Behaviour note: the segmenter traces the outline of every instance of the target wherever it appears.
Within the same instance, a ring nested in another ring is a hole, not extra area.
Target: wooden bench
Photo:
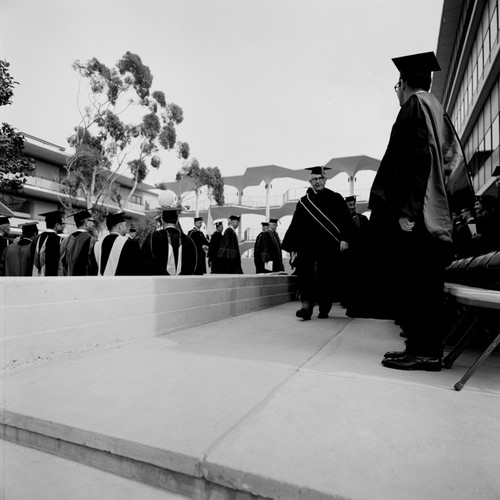
[[[500,252],[491,252],[487,254],[458,260],[453,262],[446,270],[445,292],[449,301],[453,303],[457,310],[458,317],[453,326],[449,331],[443,342],[445,344],[452,338],[458,337],[458,341],[443,360],[443,367],[451,368],[456,359],[460,356],[474,338],[485,333],[491,337],[491,341],[483,352],[476,360],[454,387],[459,392],[464,385],[489,355],[493,352],[500,342]]]

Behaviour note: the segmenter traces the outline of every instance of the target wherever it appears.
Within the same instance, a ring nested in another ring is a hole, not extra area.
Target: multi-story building
[[[500,164],[500,103],[500,60],[499,15],[500,0],[444,0],[441,24],[436,55],[443,71],[434,73],[431,92],[440,100],[448,112],[461,139],[473,177],[474,191],[479,195],[496,193],[492,172],[496,166]]]
[[[64,148],[24,133],[26,140],[24,150],[25,155],[33,159],[35,163],[35,169],[32,175],[27,178],[27,182],[22,193],[0,192],[0,212],[6,212],[12,219],[14,231],[17,225],[27,220],[40,220],[39,228],[44,229],[44,219],[40,214],[57,209],[67,197],[62,190],[61,181],[66,172],[64,167],[71,155]],[[158,205],[157,199],[158,195],[153,186],[141,182],[137,188],[129,203],[123,209],[132,221],[136,221],[143,217],[150,208]],[[133,180],[120,174],[116,180],[122,199],[126,199],[133,186]],[[78,208],[82,209],[87,208],[83,199],[77,200]],[[110,212],[117,211],[119,207],[111,205],[104,205]],[[73,220],[70,216],[68,220],[68,227],[66,232],[71,232]]]

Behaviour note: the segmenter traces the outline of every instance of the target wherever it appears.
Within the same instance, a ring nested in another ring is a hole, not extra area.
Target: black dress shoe
[[[383,366],[390,368],[402,370],[410,370],[441,371],[442,360],[439,358],[409,355],[400,359],[383,359],[382,362]]]
[[[304,320],[310,320],[313,312],[302,308],[296,311],[296,317],[301,318]]]

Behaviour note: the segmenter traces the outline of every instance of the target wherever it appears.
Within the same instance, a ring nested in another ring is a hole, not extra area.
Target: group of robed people
[[[284,272],[284,267],[282,253],[282,247],[281,240],[277,231],[278,219],[272,218],[267,222],[261,222],[262,230],[256,238],[254,246],[254,262],[257,274],[263,273],[280,272]]]
[[[141,246],[137,238],[132,238],[124,213],[120,212],[106,215],[105,222],[109,234],[100,239],[96,238],[95,221],[88,209],[72,214],[77,230],[67,236],[62,236],[66,225],[64,213],[58,210],[44,213],[46,229],[39,233],[36,221],[21,225],[22,236],[12,241],[10,237],[10,220],[8,216],[0,216],[0,276],[122,276],[145,275],[199,275],[207,273],[206,260],[207,255],[212,273],[225,274],[242,273],[240,252],[235,229],[239,226],[240,216],[229,217],[229,225],[224,233],[222,222],[217,224],[217,228],[209,242],[201,230],[202,217],[195,218],[194,227],[187,235],[180,229],[178,208],[165,208],[160,217],[161,227],[148,235]]]
[[[462,207],[474,205],[474,195],[470,174],[461,145],[450,118],[438,100],[429,92],[432,73],[441,69],[433,51],[392,59],[400,74],[395,87],[400,109],[370,192],[367,252],[356,253],[362,247],[356,236],[365,220],[353,217],[343,196],[326,188],[325,166],[310,167],[310,187],[299,201],[281,247],[291,255],[291,263],[298,277],[301,305],[296,315],[304,320],[311,319],[314,306],[319,305],[319,318],[327,318],[333,301],[339,298],[347,303],[347,316],[358,317],[393,318],[400,326],[406,341],[405,350],[385,353],[382,362],[385,367],[406,370],[441,371],[443,324],[443,301],[444,269],[454,256],[453,213]],[[212,272],[241,273],[241,261],[236,233],[240,218],[232,216],[223,235],[218,229],[209,241],[196,233],[190,238],[181,231],[177,222],[178,212],[163,211],[163,228],[150,234],[141,248],[123,235],[119,214],[106,217],[109,233],[93,250],[98,275],[118,274],[134,262],[142,262],[144,274],[190,274],[204,270],[202,261],[198,265],[197,252],[207,252]],[[52,259],[49,249],[60,245],[61,220],[51,225],[47,216],[47,230],[35,237],[30,245],[30,262],[35,275],[56,275],[61,256]],[[71,256],[79,248],[85,252],[87,242],[76,237],[65,246],[67,269],[77,269],[79,265]],[[265,270],[272,251],[263,236],[258,246],[256,268]],[[356,268],[362,260],[363,273],[345,273]],[[128,274],[137,274],[129,268]]]

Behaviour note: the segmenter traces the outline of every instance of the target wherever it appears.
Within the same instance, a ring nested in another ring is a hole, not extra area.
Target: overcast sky
[[[366,155],[381,159],[399,106],[393,88],[399,76],[390,58],[411,53],[436,50],[443,2],[439,0],[184,0],[0,0],[1,32],[1,57],[11,63],[11,73],[20,84],[15,88],[14,105],[0,109],[1,118],[24,132],[63,146],[79,119],[77,108],[78,79],[71,67],[75,59],[86,61],[94,56],[107,65],[113,65],[127,50],[138,54],[154,75],[153,89],[164,90],[168,102],[174,102],[184,109],[184,121],[178,130],[178,138],[190,144],[192,155],[204,166],[218,166],[224,176],[243,174],[247,167],[273,164],[294,169],[325,163],[334,157]],[[170,152],[160,171],[145,179],[149,183],[173,180],[182,163]]]

